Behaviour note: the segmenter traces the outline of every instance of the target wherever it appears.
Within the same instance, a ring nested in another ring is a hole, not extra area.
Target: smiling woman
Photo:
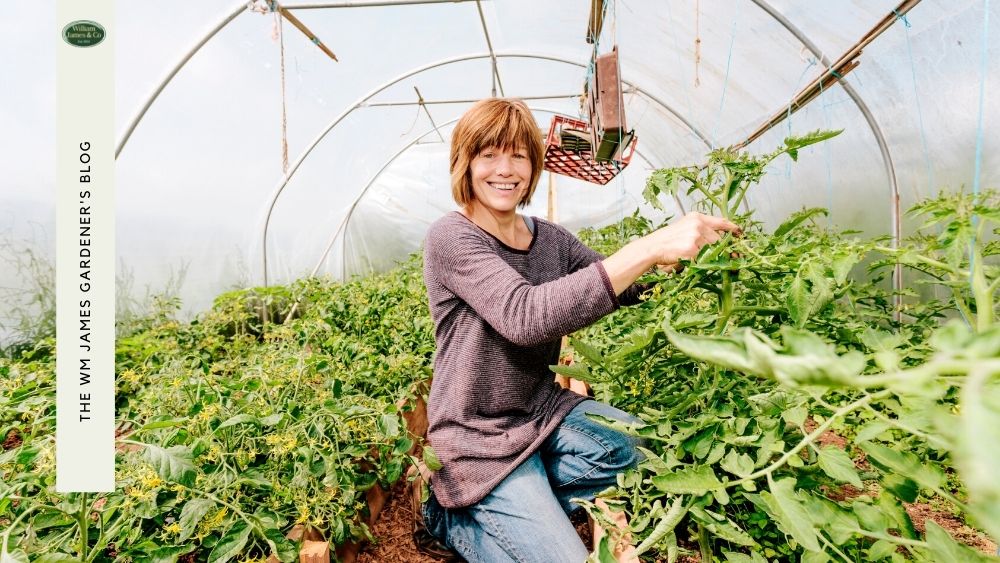
[[[617,475],[640,461],[636,439],[594,422],[587,413],[625,422],[638,421],[629,414],[557,386],[548,366],[557,363],[562,336],[588,325],[625,304],[635,304],[644,287],[632,283],[655,263],[669,264],[694,255],[705,244],[719,240],[718,230],[736,230],[735,224],[695,213],[628,245],[609,259],[590,249],[560,225],[516,213],[532,196],[542,169],[543,149],[537,125],[527,107],[520,100],[488,99],[476,103],[456,124],[451,147],[452,194],[460,208],[432,224],[425,242],[424,280],[435,328],[436,350],[433,381],[428,402],[428,437],[442,465],[431,477],[431,494],[421,511],[427,531],[471,561],[583,561],[588,553],[567,516],[579,508],[571,499],[589,499],[616,482]]]

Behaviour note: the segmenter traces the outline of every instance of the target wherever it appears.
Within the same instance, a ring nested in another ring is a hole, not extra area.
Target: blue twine
[[[803,79],[810,68],[817,63],[816,58],[810,57],[808,61],[808,65],[804,68],[797,81],[794,89],[796,92],[800,90]],[[786,112],[786,127],[788,136],[792,136],[792,121],[791,117],[792,113],[792,102],[795,100],[790,100]],[[785,178],[790,180],[791,176],[791,162],[786,160],[785,167]]]
[[[720,99],[720,103],[715,125],[712,135],[713,144],[718,145],[717,133],[721,122],[722,111],[724,106],[725,97],[728,85],[732,57],[736,35],[736,29],[739,16],[743,3],[739,3],[735,12],[731,28],[731,39],[727,61],[723,89]]]
[[[977,138],[975,154],[975,168],[973,186],[973,192],[977,197],[980,192],[980,183],[982,152],[983,144],[985,86],[987,74],[989,27],[989,0],[984,0],[984,22],[981,61],[981,76],[978,115]]]
[[[676,30],[678,26],[668,25],[669,30],[674,43],[674,51],[679,71],[678,76],[680,77],[684,76],[684,62],[681,55],[682,51],[678,42]],[[684,92],[688,115],[693,117],[694,113],[691,98],[690,88],[685,88]],[[667,10],[668,21],[673,22],[674,19],[670,8],[671,2],[663,2]],[[688,138],[694,138],[695,134],[693,131],[688,133]]]
[[[827,176],[827,184],[826,188],[827,194],[827,206],[828,211],[827,218],[828,228],[832,229],[833,225],[833,197],[832,174],[832,157],[829,142],[823,142]],[[822,81],[820,83],[820,94],[819,96],[822,101],[821,106],[823,110],[824,118],[824,125],[827,130],[831,130],[831,123],[829,111],[829,105],[823,95],[824,93]]]
[[[896,16],[897,19],[902,21],[907,29],[911,27],[911,25],[907,18],[906,14],[901,14],[895,9],[891,10]]]
[[[933,195],[935,182],[927,145],[926,136],[917,84],[917,80],[914,61],[912,52],[912,48],[908,30],[911,26],[905,16],[900,16],[897,12],[897,18],[901,19],[905,25],[904,29],[908,55],[911,67],[911,75],[912,79],[922,146],[925,163],[925,167],[928,179],[928,195]]]
[[[989,0],[984,0],[984,20],[981,59],[981,75],[976,146],[973,186],[974,201],[978,202],[979,198],[984,125],[984,111],[985,85],[987,74],[989,27]],[[974,247],[976,243],[976,230],[978,226],[978,216],[973,212],[972,219],[972,239],[971,246]],[[972,276],[974,255],[970,250],[970,288],[972,285]],[[979,314],[990,314],[988,312]]]

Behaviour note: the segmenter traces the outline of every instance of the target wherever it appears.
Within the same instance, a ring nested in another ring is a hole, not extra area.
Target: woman
[[[737,226],[723,219],[693,213],[664,228],[631,243],[607,259],[587,247],[565,229],[549,222],[516,214],[517,207],[527,205],[542,172],[544,151],[536,123],[526,105],[519,100],[487,99],[476,103],[459,121],[453,133],[450,164],[453,197],[460,207],[432,224],[426,239],[424,274],[437,345],[432,386],[428,402],[428,438],[444,467],[431,476],[431,497],[422,508],[428,530],[469,561],[581,562],[588,554],[568,518],[575,497],[590,499],[616,481],[616,475],[640,461],[632,438],[590,420],[587,412],[622,420],[636,420],[625,412],[558,387],[548,366],[557,363],[561,337],[590,324],[622,305],[638,302],[639,288],[632,283],[654,265],[669,265],[696,255],[700,248],[721,238],[718,231],[737,232]]]

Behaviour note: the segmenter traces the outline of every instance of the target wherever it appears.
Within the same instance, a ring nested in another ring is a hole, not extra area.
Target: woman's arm
[[[460,298],[507,340],[521,346],[532,346],[551,341],[588,325],[616,309],[616,304],[611,283],[601,263],[597,262],[570,274],[540,285],[532,285],[497,254],[483,238],[469,232],[445,228],[431,228],[425,246],[426,271],[451,292]]]
[[[686,215],[676,222],[630,243],[603,261],[604,266],[615,293],[620,294],[645,272],[655,265],[670,266],[676,265],[680,259],[693,259],[704,245],[713,243],[721,239],[719,231],[738,233],[740,228],[726,219],[693,212]]]

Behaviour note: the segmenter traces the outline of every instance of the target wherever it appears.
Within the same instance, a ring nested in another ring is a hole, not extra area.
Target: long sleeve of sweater
[[[436,229],[429,232],[425,252],[426,267],[437,273],[442,284],[470,306],[495,330],[509,341],[520,346],[531,346],[556,339],[590,324],[619,306],[606,272],[600,262],[600,255],[584,246],[572,236],[566,258],[570,263],[571,273],[534,286],[497,254],[489,239],[467,228],[459,230]]]

